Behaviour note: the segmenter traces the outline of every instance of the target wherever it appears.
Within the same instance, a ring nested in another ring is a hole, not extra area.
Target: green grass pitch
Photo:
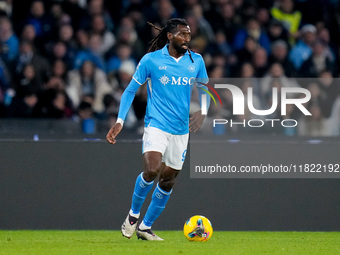
[[[121,236],[120,231],[37,231],[39,230],[8,231],[4,230],[0,232],[0,254],[13,255],[18,254],[33,255],[46,254],[50,255],[75,254],[105,254],[134,255],[145,254],[150,255],[155,254],[159,255],[184,254],[200,254],[204,255],[227,254],[249,254],[253,255],[260,254],[304,254],[308,255],[313,254],[340,254],[340,232],[229,232],[215,231],[211,239],[207,242],[188,242],[181,231],[154,231],[160,236],[166,240],[162,242],[150,242],[138,240],[135,235],[129,240]]]

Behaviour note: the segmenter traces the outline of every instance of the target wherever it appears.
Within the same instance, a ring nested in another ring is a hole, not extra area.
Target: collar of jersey
[[[166,55],[170,56],[168,49],[168,45],[170,44],[166,44],[162,49],[162,52],[165,56]],[[189,54],[188,51],[189,50],[187,50],[184,55],[188,55]]]

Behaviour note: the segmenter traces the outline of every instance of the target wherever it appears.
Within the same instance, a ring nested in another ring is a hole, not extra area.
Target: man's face
[[[182,25],[178,25],[176,30],[172,33],[171,34],[170,38],[170,42],[178,53],[184,54],[188,49],[189,47],[189,43],[191,39],[191,34],[190,27],[188,26]]]

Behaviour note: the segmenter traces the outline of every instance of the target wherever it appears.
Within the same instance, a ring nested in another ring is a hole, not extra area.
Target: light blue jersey
[[[185,134],[189,132],[189,114],[191,95],[192,90],[196,80],[208,81],[208,77],[202,55],[192,52],[193,63],[187,51],[181,58],[177,59],[169,55],[167,44],[162,49],[146,54],[141,60],[131,82],[123,94],[118,118],[125,119],[126,113],[126,108],[129,108],[133,99],[131,100],[128,95],[134,94],[139,87],[135,84],[141,85],[147,82],[148,97],[145,121],[145,126],[149,126],[158,128],[168,133],[180,135]]]

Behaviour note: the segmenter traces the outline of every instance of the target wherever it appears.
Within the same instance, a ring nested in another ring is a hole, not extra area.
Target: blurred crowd
[[[340,104],[339,99],[340,89],[337,83],[340,73],[340,2],[336,0],[183,0],[123,0],[119,1],[101,0],[0,0],[0,118],[56,118],[83,119],[94,118],[107,121],[109,127],[116,119],[121,95],[131,79],[138,62],[148,49],[150,40],[159,32],[147,24],[148,21],[159,27],[163,27],[169,18],[184,17],[190,25],[192,36],[190,49],[203,55],[210,78],[245,78],[253,81],[254,107],[265,109],[269,109],[273,86],[279,90],[284,86],[299,86],[311,90],[312,98],[306,106],[313,116],[297,116],[301,121],[299,135],[339,135]],[[142,126],[147,96],[145,84],[139,89],[126,121],[127,128],[137,130]],[[232,98],[226,93],[222,97],[223,107],[212,107],[209,113],[210,117],[233,118],[228,107],[232,105]],[[294,114],[294,109],[285,116],[278,114],[274,118],[285,119]],[[313,78],[308,82],[299,82],[297,78]],[[249,82],[240,88],[246,93]],[[253,118],[246,114],[242,118]]]

